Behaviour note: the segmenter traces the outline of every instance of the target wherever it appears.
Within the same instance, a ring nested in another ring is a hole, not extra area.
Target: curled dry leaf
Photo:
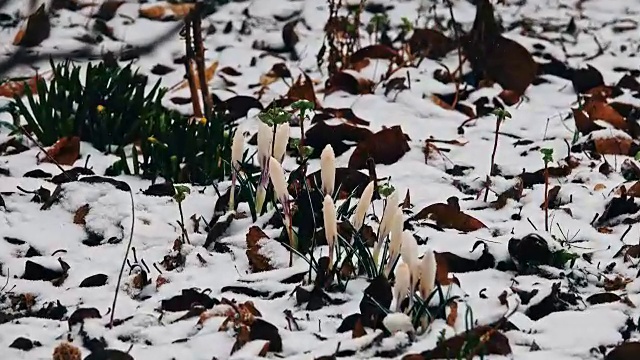
[[[306,100],[314,104],[314,108],[318,109],[319,107],[318,101],[316,97],[313,85],[313,81],[305,72],[303,75],[299,76],[294,83],[290,88],[285,98],[287,99],[292,103],[299,100]],[[304,81],[302,80],[304,75]]]
[[[246,253],[252,272],[259,272],[273,270],[272,266],[269,259],[260,253],[261,247],[260,242],[264,239],[269,239],[267,235],[257,226],[252,226],[246,236],[246,240],[247,248]]]
[[[407,139],[400,126],[397,125],[390,128],[384,129],[374,134],[359,142],[349,161],[349,167],[355,169],[363,169],[368,168],[367,161],[371,157],[376,164],[390,165],[395,163],[407,153],[410,149]]]
[[[39,45],[44,40],[48,38],[51,30],[51,26],[48,13],[45,9],[45,4],[42,4],[36,11],[27,18],[26,26],[25,26],[18,31],[13,41],[13,45],[28,47],[33,47]]]
[[[371,131],[365,128],[350,125],[346,123],[334,126],[329,125],[323,121],[319,121],[305,133],[305,143],[314,149],[311,157],[318,157],[327,144],[332,146],[336,156],[339,156],[351,148],[353,142],[361,142],[373,135]]]
[[[323,108],[323,114],[329,116],[346,120],[348,122],[354,125],[369,126],[370,122],[359,117],[354,113],[352,109],[348,108]]]
[[[538,66],[528,51],[521,45],[514,41],[500,35],[500,31],[495,19],[493,5],[487,0],[476,1],[476,15],[472,29],[462,41],[463,48],[475,72],[481,74],[485,74],[487,78],[496,82],[501,85],[503,89],[510,90],[519,95],[523,94],[527,88],[537,76]]]
[[[51,162],[51,158],[61,165],[72,166],[79,157],[80,147],[80,137],[66,137],[57,141],[47,152],[47,156],[40,161],[45,162]]]
[[[466,350],[473,354],[478,355],[483,354],[508,355],[512,353],[508,338],[503,334],[492,327],[487,325],[477,327],[445,340],[441,342],[432,350],[426,351],[421,354],[424,359],[448,359],[454,357],[458,354],[462,353],[463,349],[471,342],[479,345]]]
[[[410,51],[415,56],[426,57],[430,59],[437,59],[445,56],[451,50],[455,49],[455,45],[453,41],[438,31],[430,29],[415,29],[413,34],[409,40]]]
[[[351,55],[349,62],[352,65],[359,63],[366,59],[379,59],[394,60],[398,55],[396,50],[388,46],[380,44],[376,44],[374,45],[370,45],[360,49]]]
[[[188,15],[190,11],[194,8],[195,4],[185,3],[174,4],[168,3],[159,4],[143,7],[139,9],[139,17],[146,18],[152,20],[167,21],[171,20],[182,19]]]
[[[436,225],[443,228],[448,228],[455,229],[459,231],[468,232],[474,231],[487,226],[473,217],[462,212],[458,204],[458,198],[452,197],[447,200],[447,203],[438,203],[430,205],[424,208],[410,219],[416,221],[430,219],[436,222]]]
[[[370,94],[373,92],[374,82],[368,79],[361,77],[357,72],[350,70],[344,70],[346,71],[339,72],[335,74],[326,81],[325,86],[325,94],[328,95],[337,91],[344,91],[353,95],[366,94]]]
[[[451,326],[452,328],[455,324],[458,316],[458,303],[454,301],[449,305],[450,312],[447,316],[446,321],[447,325]]]

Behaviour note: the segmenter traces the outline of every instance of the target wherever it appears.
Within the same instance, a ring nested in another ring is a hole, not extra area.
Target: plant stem
[[[192,24],[193,28],[193,35],[196,53],[196,61],[201,92],[203,99],[203,103],[205,107],[205,115],[208,121],[212,121],[212,116],[213,106],[207,83],[206,75],[206,71],[204,63],[204,47],[202,35],[202,28],[201,24],[202,16],[202,3],[197,3],[194,10],[193,15],[194,15]]]
[[[190,240],[184,224],[184,219],[183,210],[181,204],[181,202],[178,202],[178,206],[181,220],[180,223],[181,228],[183,237],[183,243],[185,242],[188,244],[190,244]]]
[[[195,81],[195,75],[193,69],[193,64],[195,57],[194,51],[192,46],[191,29],[191,20],[189,16],[185,20],[185,38],[186,48],[185,69],[187,77],[187,80],[190,91],[191,96],[191,100],[193,108],[194,116],[198,118],[201,118],[203,114],[201,109],[200,102],[197,95],[197,89]]]
[[[494,171],[495,159],[497,150],[499,134],[499,131],[502,120],[499,116],[496,120],[495,134],[494,141],[493,149],[491,157],[490,169],[486,179],[485,188],[484,202],[488,201],[488,196],[489,190],[491,183],[491,176],[493,175]]]
[[[548,199],[548,195],[549,177],[548,168],[548,164],[545,160],[545,168],[544,172],[545,184],[544,194],[545,200],[544,199],[545,220],[545,231],[548,232],[549,230],[548,217],[549,219],[548,212],[548,206],[549,208]]]

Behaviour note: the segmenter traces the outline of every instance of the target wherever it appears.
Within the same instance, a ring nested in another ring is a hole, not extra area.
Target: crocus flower
[[[335,156],[334,151],[331,145],[326,145],[322,152],[320,157],[321,161],[321,171],[322,189],[324,194],[332,196],[333,195],[335,180],[336,169],[335,162]]]
[[[235,196],[235,188],[237,177],[237,173],[240,169],[240,163],[242,156],[244,145],[244,138],[241,130],[238,128],[236,131],[232,141],[231,163],[232,169],[231,177],[232,181],[229,203],[229,207],[234,210],[235,204],[234,200]]]
[[[337,239],[338,234],[337,227],[337,218],[335,206],[332,198],[328,195],[326,195],[323,202],[323,211],[324,225],[325,235],[329,249],[329,266],[331,267],[333,263],[334,246]]]
[[[387,261],[385,273],[388,278],[393,266],[396,262],[400,256],[400,253],[403,240],[403,216],[402,209],[397,208],[394,218],[391,233],[388,262]]]
[[[261,173],[259,183],[257,187],[255,204],[257,212],[260,213],[262,209],[264,201],[266,197],[266,190],[269,178],[269,161],[273,140],[273,129],[268,125],[262,122],[259,123],[257,138],[258,150],[257,157],[258,155],[258,162],[261,168]]]
[[[261,168],[263,169],[268,166],[268,162],[271,152],[272,145],[273,141],[273,129],[268,125],[262,122],[259,123],[257,138],[258,152],[258,161]]]
[[[369,207],[372,199],[374,187],[374,182],[372,181],[364,188],[362,195],[359,200],[352,220],[352,224],[355,230],[359,231],[362,226],[363,226],[364,220],[367,210]]]
[[[289,193],[287,187],[287,183],[285,179],[284,172],[280,164],[275,158],[271,157],[269,161],[269,174],[271,181],[273,184],[275,193],[279,201],[284,205],[289,202]]]
[[[287,183],[285,179],[284,172],[281,165],[275,158],[271,157],[269,161],[269,169],[270,167],[269,175],[274,188],[275,194],[278,199],[283,206],[284,220],[289,239],[290,246],[295,249],[297,249],[297,238],[293,232],[289,199],[289,193],[287,187]],[[290,252],[290,266],[292,266],[293,260],[293,252]]]
[[[396,311],[401,311],[401,305],[405,298],[410,295],[411,278],[411,274],[410,269],[408,265],[403,263],[397,267],[396,274],[396,281],[394,285],[394,296],[396,300]]]
[[[289,140],[290,132],[290,127],[288,123],[285,123],[278,126],[276,130],[274,147],[273,152],[273,157],[280,162],[282,162],[285,154],[287,145]]]
[[[404,230],[402,238],[401,255],[403,262],[408,265],[411,273],[411,293],[415,292],[415,287],[417,283],[419,275],[418,262],[418,246],[416,240],[411,232],[407,230]]]
[[[384,209],[383,214],[378,231],[378,238],[374,249],[373,258],[377,262],[380,251],[384,240],[390,233],[394,215],[397,209],[399,204],[397,191],[394,191],[387,199],[386,205]]]
[[[434,250],[428,249],[424,255],[419,265],[420,293],[423,300],[426,300],[433,290],[436,276],[437,269],[437,265]]]

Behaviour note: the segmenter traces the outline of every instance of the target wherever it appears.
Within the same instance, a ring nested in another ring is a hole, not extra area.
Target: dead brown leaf
[[[290,88],[285,97],[292,103],[299,100],[306,100],[314,104],[314,108],[318,110],[319,106],[318,101],[316,97],[312,79],[304,72],[304,82],[301,74]]]
[[[356,322],[352,331],[352,338],[354,339],[359,338],[366,335],[367,334],[361,321],[361,319],[358,319]]]
[[[437,226],[444,228],[449,228],[464,232],[470,232],[487,227],[482,222],[469,215],[468,215],[461,211],[456,197],[452,197],[447,200],[447,203],[438,203],[430,205],[424,208],[410,219],[416,221],[428,219],[435,221]]]
[[[269,239],[267,235],[257,226],[252,226],[246,236],[246,240],[247,248],[246,253],[252,272],[260,272],[273,270],[273,266],[271,264],[269,259],[259,252],[261,248],[260,243],[261,239]]]
[[[139,17],[146,18],[151,20],[166,21],[173,20],[182,19],[187,16],[190,11],[194,8],[195,4],[191,3],[178,3],[180,4],[162,3],[164,4],[153,5],[144,7],[139,9]]]
[[[51,30],[51,26],[48,14],[45,9],[45,4],[42,4],[36,11],[27,18],[26,25],[21,28],[16,34],[13,41],[13,45],[28,47],[33,47],[39,45],[44,40],[48,38]]]
[[[445,340],[441,342],[433,349],[422,353],[422,356],[426,359],[447,359],[451,358],[451,354],[461,354],[464,346],[468,344],[471,338],[474,343],[479,342],[478,347],[466,350],[469,351],[477,351],[476,355],[482,354],[509,355],[512,351],[507,337],[493,328],[485,325],[477,327]]]
[[[47,152],[47,156],[40,161],[45,162],[51,162],[50,157],[56,162],[61,165],[72,166],[79,157],[80,147],[80,137],[66,137],[57,141]]]
[[[319,121],[312,127],[305,132],[305,145],[312,147],[314,150],[310,157],[314,158],[318,157],[327,144],[332,146],[336,156],[339,156],[354,146],[350,143],[360,143],[374,134],[366,128],[350,125],[346,123],[338,125],[329,125],[324,121]]]
[[[86,223],[85,219],[90,209],[90,204],[86,204],[77,209],[74,215],[73,223],[76,224],[81,225],[85,225]]]
[[[37,94],[37,81],[41,78],[38,76],[34,76],[25,80],[9,80],[0,85],[0,96],[11,98],[23,96],[25,94],[26,86],[28,86],[32,94]]]
[[[437,59],[445,56],[451,50],[455,49],[455,45],[453,41],[438,31],[430,29],[415,29],[413,34],[409,40],[408,43],[410,47],[410,52],[415,56],[419,56],[426,57],[430,59]]]
[[[354,64],[359,63],[365,59],[379,59],[394,60],[398,55],[397,51],[394,49],[385,45],[379,44],[370,45],[360,49],[351,55],[349,60],[349,64]]]
[[[617,274],[615,278],[611,279],[607,277],[604,278],[604,289],[607,291],[614,291],[621,290],[625,289],[627,284],[631,283],[634,280],[627,278],[623,277]]]
[[[368,79],[362,77],[354,71],[348,70],[346,71],[338,72],[328,79],[325,84],[325,94],[328,95],[337,91],[344,91],[353,95],[364,94],[370,94],[373,92],[374,82]]]
[[[405,135],[400,126],[397,125],[390,128],[384,129],[368,137],[359,143],[351,156],[348,167],[355,169],[364,169],[368,168],[367,161],[371,157],[376,164],[381,164],[388,165],[393,164],[399,160],[410,148]]]
[[[633,140],[629,138],[615,137],[609,138],[598,138],[594,140],[595,149],[598,154],[605,155],[607,154],[628,155],[632,156],[636,154],[630,154],[631,148],[632,150]]]

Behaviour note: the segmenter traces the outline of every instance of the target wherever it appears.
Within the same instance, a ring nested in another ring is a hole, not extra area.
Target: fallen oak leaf
[[[367,160],[371,157],[375,164],[392,165],[406,154],[410,149],[406,136],[399,125],[390,128],[386,128],[366,138],[357,145],[349,160],[348,168],[359,169],[364,169],[368,168]]]

